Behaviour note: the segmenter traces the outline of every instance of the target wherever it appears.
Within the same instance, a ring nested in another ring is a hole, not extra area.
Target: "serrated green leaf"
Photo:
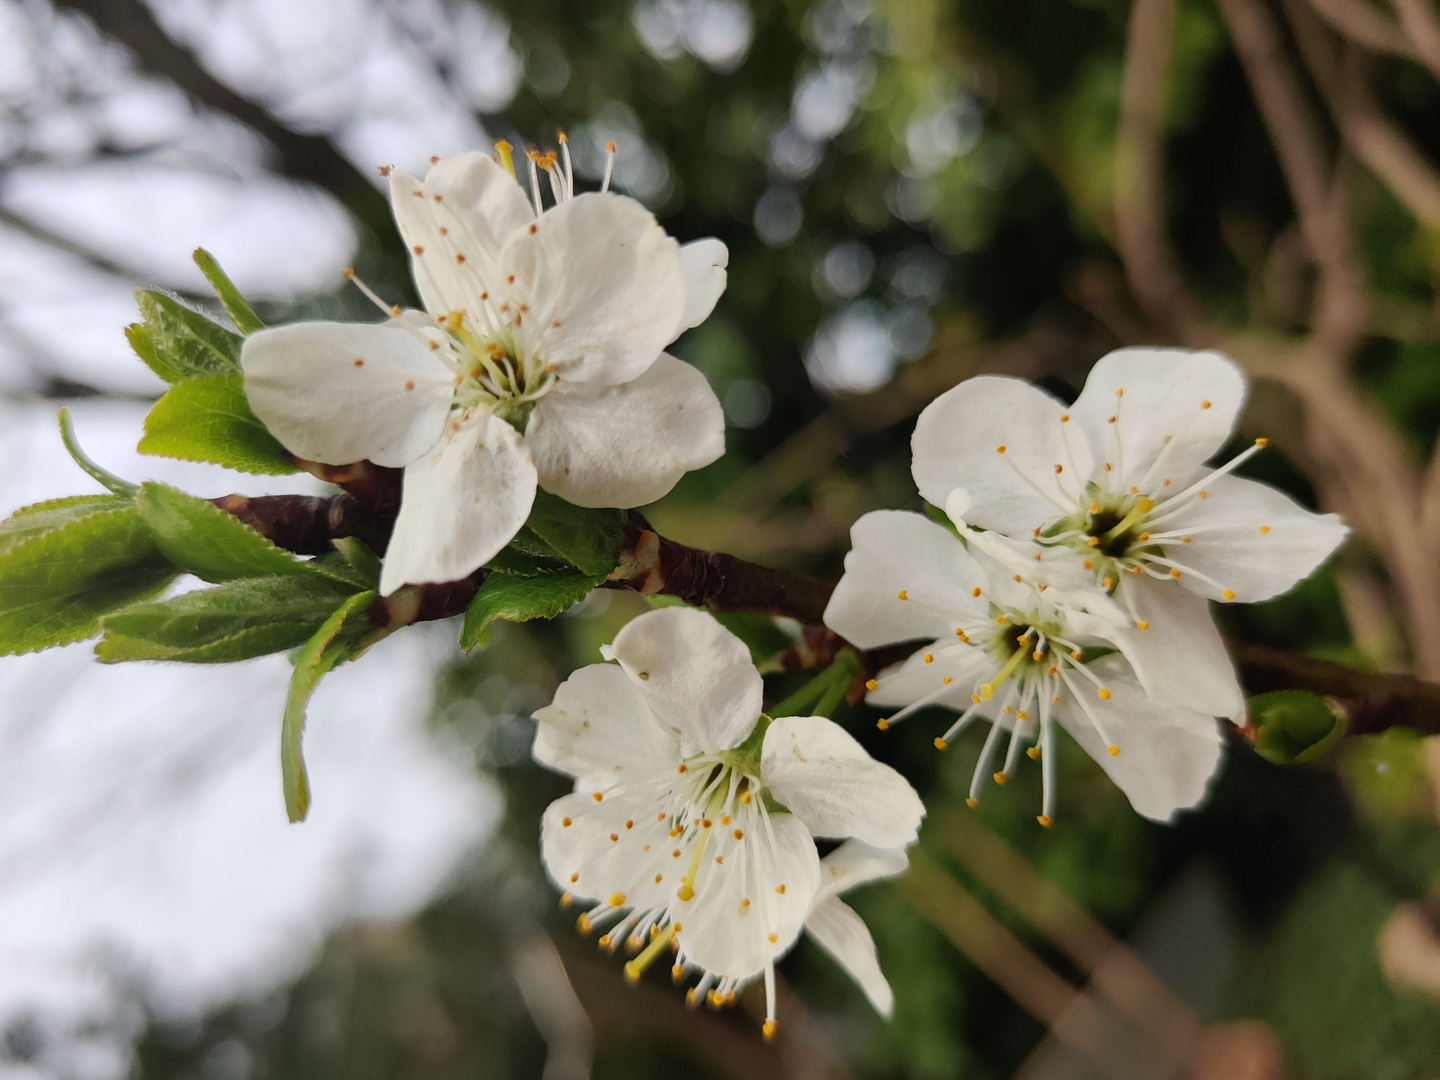
[[[503,573],[490,573],[481,585],[467,611],[459,642],[461,649],[468,651],[487,642],[489,626],[497,620],[519,622],[552,617],[572,606],[605,580],[607,575],[587,575],[579,570],[567,570],[529,577],[520,577]]]
[[[97,657],[106,663],[133,660],[169,660],[196,663],[231,662],[300,647],[320,629],[337,606],[357,591],[346,583],[316,574],[299,577],[289,574],[245,579],[159,601],[135,604],[102,619],[104,636],[95,649]]]
[[[243,296],[224,272],[211,254],[203,248],[197,248],[192,255],[194,261],[211,285],[221,303],[241,334],[247,335],[265,327]]]
[[[143,321],[128,328],[127,337],[138,355],[159,377],[172,384],[196,376],[238,374],[241,337],[173,297],[153,290],[137,290],[135,295]]]
[[[352,580],[362,583],[364,588],[377,590],[382,570],[382,561],[367,544],[354,536],[332,540],[339,555],[348,566]]]
[[[208,501],[156,482],[147,482],[140,488],[135,501],[137,509],[160,549],[173,564],[205,581],[214,583],[272,575],[312,575],[316,573],[308,565],[273,544],[253,528]]]
[[[530,577],[570,569],[570,564],[558,556],[544,556],[536,555],[520,549],[512,544],[503,549],[484,565],[494,571],[518,577]]]
[[[97,633],[101,616],[132,603],[156,595],[175,575],[175,569],[164,559],[134,507],[125,506],[94,511],[14,543],[0,555],[0,655],[25,653],[81,640]]]
[[[586,574],[608,576],[616,567],[625,545],[626,512],[613,509],[593,509],[577,507],[541,489],[537,489],[527,528],[554,551]]]
[[[112,494],[74,496],[51,500],[23,507],[0,523],[0,555],[24,540],[46,533],[96,512],[126,508],[132,504],[132,499]]]
[[[281,446],[253,413],[245,396],[241,375],[197,377],[177,383],[154,406],[145,421],[145,433],[137,448],[143,453],[218,464],[244,472],[272,475],[290,474],[297,471]]]
[[[303,758],[303,737],[308,703],[320,679],[336,666],[356,654],[365,643],[381,631],[369,624],[366,614],[377,594],[368,591],[353,596],[337,608],[302,648],[296,658],[283,720],[281,742],[282,782],[288,818],[292,823],[305,820],[311,800],[308,777]]]

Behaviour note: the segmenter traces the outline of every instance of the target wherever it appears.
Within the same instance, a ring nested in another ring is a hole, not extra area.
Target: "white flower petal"
[[[1067,412],[1060,402],[1027,382],[1009,377],[983,376],[969,379],[936,398],[919,416],[912,440],[912,472],[921,495],[934,505],[944,506],[955,487],[967,488],[972,501],[965,518],[972,524],[1023,538],[1058,515],[1072,512],[1090,475],[1091,455],[1083,434],[1059,419]]]
[[[917,793],[895,769],[874,760],[853,737],[837,724],[823,717],[787,717],[775,719],[765,734],[762,751],[761,780],[766,789],[802,821],[814,836],[835,838],[854,837],[879,847],[897,847],[914,841],[925,810]]]
[[[1090,441],[1096,459],[1114,463],[1121,491],[1140,481],[1163,450],[1164,462],[1153,478],[1155,487],[1164,476],[1184,484],[1226,443],[1246,396],[1246,379],[1235,364],[1219,353],[1155,348],[1125,348],[1107,354],[1093,367],[1083,391],[1070,411]]]
[[[1212,619],[1206,599],[1171,582],[1157,581],[1146,576],[1126,575],[1119,586],[1147,629],[1128,628],[1109,634],[1136,671],[1136,677],[1158,704],[1179,706],[1216,716],[1238,719],[1245,711],[1244,697],[1226,648]]]
[[[508,174],[482,155],[470,154],[440,161],[422,182],[400,169],[390,174],[391,208],[410,256],[414,280],[426,310],[438,317],[460,309],[477,314],[482,307],[481,292],[493,291],[498,273],[498,258],[504,240],[518,224],[510,207],[512,194],[524,206],[524,197]]]
[[[624,671],[610,664],[594,664],[577,670],[558,687],[553,702],[534,713],[537,726],[532,750],[535,761],[576,778],[580,788],[604,788],[629,778],[637,769],[674,770],[681,760],[678,740],[654,719],[644,699]]]
[[[908,857],[902,848],[879,848],[857,839],[850,839],[821,859],[821,881],[816,897],[816,903],[869,882],[898,876],[908,868]]]
[[[400,327],[329,322],[302,322],[259,331],[245,338],[241,355],[246,394],[255,413],[278,440],[300,458],[336,465],[368,460],[383,466],[401,467],[416,459],[439,439],[454,393],[454,371],[418,338]]]
[[[685,287],[685,304],[679,327],[681,331],[698,326],[708,318],[727,285],[728,247],[716,238],[705,238],[681,245],[679,252]]]
[[[953,634],[919,649],[905,660],[882,671],[877,678],[877,688],[867,694],[867,703],[879,707],[904,706],[929,697],[934,705],[956,709],[968,707],[976,680],[983,674],[992,673],[996,666],[978,646],[961,643]],[[934,658],[926,663],[925,656]],[[945,678],[952,680],[947,686]]]
[[[987,600],[971,593],[988,585],[984,571],[951,532],[918,514],[900,511],[874,511],[863,516],[851,527],[852,549],[845,558],[845,571],[824,612],[825,624],[852,643],[866,649],[908,640],[954,636],[958,619],[969,614],[985,617]]]
[[[679,332],[687,301],[678,244],[667,235],[648,210],[630,198],[611,194],[586,193],[558,205],[508,239],[499,258],[504,278],[500,291],[524,317],[513,325],[520,352],[558,366],[561,377],[578,382],[609,384],[628,382],[642,374]]]
[[[540,400],[527,426],[526,439],[535,461],[542,487],[576,505],[588,507],[636,507],[665,496],[685,472],[710,464],[724,453],[724,413],[705,377],[697,369],[664,353],[638,378],[615,386],[562,382]]]
[[[685,861],[672,858],[668,822],[657,822],[653,805],[627,793],[612,795],[597,803],[589,793],[579,791],[552,802],[543,815],[541,829],[541,855],[547,871],[558,888],[579,897],[607,900],[620,894],[624,906],[643,908],[662,907],[671,901],[681,873],[672,864]]]
[[[1213,580],[1208,582],[1195,575],[1182,573],[1179,583],[1210,599],[1225,599],[1224,590],[1233,590],[1235,602],[1259,602],[1284,592],[1315,570],[1344,540],[1349,531],[1336,514],[1312,514],[1280,491],[1263,484],[1235,476],[1223,476],[1205,484],[1207,498],[1195,500],[1164,527],[1170,531],[1194,530],[1192,541],[1165,544],[1166,557]]]
[[[880,968],[873,938],[864,922],[856,912],[837,898],[832,897],[816,905],[805,923],[805,931],[845,969],[861,988],[876,1010],[884,1017],[891,1017],[894,1002],[893,993]]]
[[[490,414],[480,414],[447,427],[444,437],[405,469],[401,508],[385,559],[381,581],[381,594],[388,595],[404,584],[456,581],[469,575],[506,545],[527,519],[534,497],[537,476],[527,448],[513,427]]]
[[[671,905],[673,913],[684,929],[678,935],[686,959],[718,975],[742,978],[754,975],[793,945],[812,906],[820,877],[819,860],[811,834],[794,814],[771,813],[768,828],[762,822],[752,827],[743,844],[728,851],[721,865],[702,857],[692,900]]]
[[[670,607],[649,611],[631,620],[603,653],[620,663],[662,725],[680,739],[684,755],[730,749],[747,739],[762,710],[763,685],[747,646],[709,614],[693,609]]]
[[[1104,701],[1091,697],[1085,702],[1103,724],[1108,737],[1121,751],[1113,757],[1078,703],[1067,693],[1054,711],[1055,717],[1126,795],[1137,812],[1153,821],[1169,822],[1182,810],[1196,806],[1204,797],[1210,780],[1218,770],[1225,749],[1218,722],[1211,716],[1180,707],[1160,705],[1146,695],[1123,658],[1112,654],[1089,665],[1112,696]],[[1089,694],[1089,683],[1072,675],[1082,692]]]

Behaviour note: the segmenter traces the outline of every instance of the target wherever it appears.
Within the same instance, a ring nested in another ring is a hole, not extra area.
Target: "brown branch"
[[[1132,291],[1151,319],[1183,339],[1198,319],[1198,307],[1179,273],[1166,234],[1164,191],[1163,128],[1168,95],[1168,74],[1173,52],[1176,0],[1136,0],[1132,8],[1127,37],[1115,157],[1115,217],[1118,246]]]
[[[1412,57],[1416,56],[1414,48],[1396,23],[1387,18],[1365,0],[1307,0],[1318,14],[1337,31],[1359,44],[1374,51]]]
[[[378,189],[323,136],[297,133],[280,122],[262,105],[238,93],[211,75],[189,51],[170,39],[142,0],[56,0],[56,6],[86,15],[102,33],[128,48],[147,70],[167,78],[200,103],[239,120],[271,143],[277,154],[281,171],[289,177],[314,183],[338,197],[382,239],[398,241],[387,202]]]
[[[1414,53],[1425,63],[1436,77],[1440,79],[1440,19],[1437,15],[1432,0],[1391,0],[1399,18],[1400,26],[1414,49]]]
[[[1365,326],[1366,312],[1362,282],[1354,255],[1345,185],[1336,181],[1328,160],[1321,126],[1282,45],[1278,26],[1262,0],[1220,0],[1220,7],[1272,141],[1294,203],[1302,235],[1321,272],[1321,288],[1315,302],[1315,324],[1325,360],[1337,367],[1348,355]]]

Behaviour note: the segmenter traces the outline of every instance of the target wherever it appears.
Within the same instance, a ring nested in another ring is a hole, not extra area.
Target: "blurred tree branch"
[[[1364,0],[1309,0],[1315,11],[1338,32],[1372,50],[1414,57],[1415,50],[1398,25]]]
[[[171,81],[198,102],[230,116],[256,131],[275,148],[280,169],[286,176],[318,185],[335,195],[377,235],[388,242],[399,243],[385,195],[323,136],[298,133],[283,124],[262,105],[232,90],[209,73],[189,51],[170,39],[142,0],[55,0],[57,7],[87,16],[99,31],[129,49],[144,68]]]

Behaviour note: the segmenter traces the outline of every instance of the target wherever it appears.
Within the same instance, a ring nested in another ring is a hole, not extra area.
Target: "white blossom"
[[[942,750],[976,719],[993,721],[972,779],[969,800],[974,805],[988,776],[1003,784],[1015,771],[1021,749],[1041,762],[1043,794],[1040,824],[1050,826],[1055,816],[1054,725],[1062,726],[1105,770],[1141,815],[1164,822],[1200,802],[1224,752],[1216,719],[1193,709],[1150,699],[1124,656],[1107,650],[1122,614],[1101,590],[1040,587],[971,552],[952,532],[916,513],[878,510],[862,517],[852,529],[852,550],[846,557],[845,572],[825,611],[825,624],[859,648],[872,649],[909,641],[922,642],[911,656],[867,684],[869,702],[880,707],[904,706],[879,723],[885,729],[927,705],[957,708],[961,715],[935,743]],[[1002,765],[994,765],[1008,734]]]
[[[528,516],[536,485],[581,506],[637,506],[664,496],[684,472],[713,462],[723,451],[723,411],[701,373],[661,351],[682,332],[707,318],[725,285],[726,248],[713,238],[680,247],[637,201],[608,192],[575,195],[569,170],[537,155],[531,158],[532,201],[507,169],[480,153],[436,159],[423,182],[399,170],[390,173],[392,208],[408,248],[425,312],[398,310],[382,326],[309,321],[260,331],[247,337],[241,354],[247,394],[257,415],[291,452],[304,459],[339,465],[364,459],[405,470],[401,508],[384,566],[380,591],[388,595],[403,584],[455,580],[473,572],[508,542]],[[555,205],[543,210],[536,162],[547,172]]]
[[[963,488],[964,522],[1045,549],[1021,558],[1073,557],[1127,612],[1131,625],[1114,639],[1156,700],[1233,718],[1243,714],[1243,697],[1206,602],[1255,602],[1283,593],[1314,570],[1341,542],[1348,531],[1335,514],[1313,514],[1269,486],[1231,474],[1267,442],[1262,439],[1217,469],[1205,465],[1228,441],[1245,397],[1245,378],[1234,364],[1218,353],[1133,348],[1112,352],[1096,364],[1079,399],[1070,408],[1022,379],[986,376],[969,379],[939,397],[922,412],[914,432],[912,470],[922,497],[942,508]]]
[[[602,947],[638,950],[626,973],[635,979],[662,954],[674,953],[672,973],[677,982],[699,974],[689,998],[726,1004],[746,981],[763,976],[767,991],[767,1034],[774,1031],[773,966],[805,928],[855,976],[877,1007],[886,1010],[891,999],[863,924],[836,896],[839,890],[904,869],[903,848],[914,840],[924,810],[916,793],[898,772],[873,760],[841,727],[822,717],[762,717],[762,682],[745,645],[705,612],[664,607],[633,619],[602,654],[619,662],[580,668],[558,689],[553,704],[540,710],[533,752],[537,761],[576,778],[575,791],[550,805],[542,821],[542,855],[548,871],[567,898],[594,901],[578,919],[582,931],[603,927]],[[823,861],[817,856],[816,836],[848,840]]]

